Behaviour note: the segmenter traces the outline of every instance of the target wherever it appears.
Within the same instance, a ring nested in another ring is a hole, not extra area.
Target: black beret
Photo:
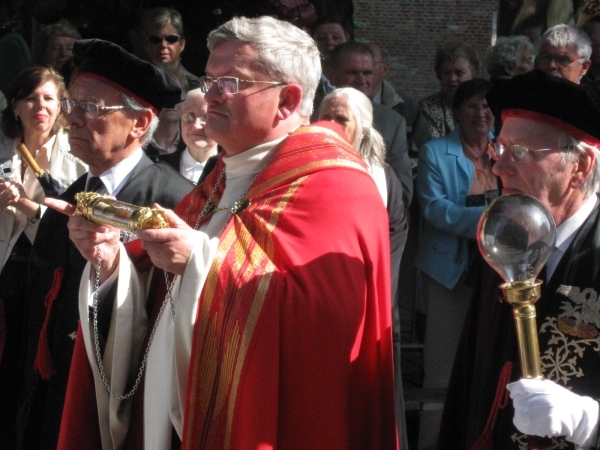
[[[110,85],[115,88],[130,96],[144,106],[152,108],[158,114],[162,108],[172,108],[178,103],[184,100],[183,93],[179,85],[161,69],[129,53],[114,43],[98,39],[77,40],[73,46],[74,64],[77,69],[77,76],[90,76]]]
[[[578,139],[593,145],[600,145],[600,102],[600,97],[591,90],[568,80],[551,75],[539,70],[536,70],[508,79],[500,79],[494,82],[486,97],[492,112],[496,118],[501,117],[503,122],[507,117],[520,117],[542,122],[555,127]]]

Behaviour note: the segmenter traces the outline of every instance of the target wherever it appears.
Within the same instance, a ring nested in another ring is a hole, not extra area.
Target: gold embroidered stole
[[[328,128],[302,127],[287,139],[271,163],[255,181],[247,195],[251,202],[247,209],[233,217],[221,236],[218,250],[201,295],[194,332],[184,425],[183,449],[228,449],[230,445],[237,391],[248,350],[265,301],[271,295],[277,295],[280,278],[275,262],[273,236],[279,221],[310,174],[335,167],[351,168],[365,172],[365,167],[359,156],[349,144]],[[223,165],[222,159],[207,181],[192,192],[178,213],[189,223],[194,224],[211,191]]]

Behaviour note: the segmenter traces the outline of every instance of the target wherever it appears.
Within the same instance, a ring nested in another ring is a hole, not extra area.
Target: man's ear
[[[582,64],[582,68],[580,72],[580,76],[583,77],[588,71],[591,65],[591,60],[585,60]]]
[[[383,63],[383,78],[385,78],[389,72],[390,71],[390,67],[389,63]]]
[[[133,121],[132,128],[130,132],[130,136],[135,139],[139,139],[147,131],[151,124],[153,118],[153,114],[150,110],[144,109],[137,112],[136,116]]]
[[[583,185],[592,175],[594,168],[597,163],[596,158],[596,153],[590,149],[586,149],[585,151],[580,153],[577,164],[574,166],[573,171],[571,178],[571,187],[575,189],[580,189]]]
[[[302,96],[303,92],[301,87],[296,84],[288,84],[281,89],[279,102],[278,109],[278,119],[285,119],[297,111],[299,107],[302,100]]]

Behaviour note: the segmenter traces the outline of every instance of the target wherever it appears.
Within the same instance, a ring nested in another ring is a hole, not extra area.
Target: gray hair
[[[211,32],[208,37],[208,49],[212,52],[221,42],[238,40],[247,42],[258,51],[257,64],[269,72],[273,79],[280,82],[298,84],[302,89],[303,96],[298,111],[300,117],[310,117],[312,112],[314,95],[320,79],[321,73],[320,55],[314,40],[304,31],[289,23],[266,16],[255,18],[235,17]]]
[[[355,136],[348,136],[349,139],[353,140],[352,144],[359,153],[362,158],[367,164],[374,163],[381,165],[385,165],[385,144],[382,136],[373,126],[373,107],[370,99],[361,92],[350,87],[336,89],[324,97],[319,108],[319,118],[323,113],[326,105],[333,99],[341,97],[347,99],[348,111],[353,117],[356,123]]]
[[[507,65],[513,68],[518,65],[522,56],[524,50],[529,50],[533,56],[535,52],[534,46],[527,37],[521,35],[517,36],[503,36],[498,38],[496,44],[488,49],[486,60],[486,68],[491,78],[496,78],[502,76],[507,75],[505,68]]]
[[[149,108],[143,106],[139,102],[125,94],[121,92],[120,94],[124,104],[128,109],[124,109],[123,112],[127,116],[132,117],[136,116],[138,112],[143,111],[151,111],[152,117],[149,128],[146,131],[140,138],[140,142],[142,145],[150,141],[156,130],[159,122],[159,117]]]
[[[176,29],[178,34],[183,37],[184,35],[184,31],[182,18],[179,12],[171,8],[159,7],[150,10],[146,13],[143,20],[144,32],[146,35],[153,31],[157,30],[166,26],[171,25]]]
[[[583,59],[590,59],[591,53],[592,51],[590,39],[585,32],[575,27],[564,24],[559,24],[549,29],[541,36],[539,44],[540,49],[545,42],[555,47],[565,47],[569,45],[574,45],[577,49],[577,55]]]
[[[561,152],[564,163],[569,164],[577,163],[580,155],[586,151],[593,151],[596,157],[593,169],[591,174],[580,189],[584,192],[586,199],[598,192],[600,188],[600,166],[599,162],[600,154],[600,149],[597,147],[584,142],[568,134],[563,132],[560,141]]]

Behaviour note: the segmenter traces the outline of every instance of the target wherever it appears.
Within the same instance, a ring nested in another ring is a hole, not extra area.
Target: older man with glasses
[[[600,203],[597,193],[600,183],[599,151],[600,147],[600,105],[586,88],[537,70],[508,80],[500,80],[486,97],[494,113],[502,117],[503,128],[491,153],[496,162],[493,170],[502,180],[502,194],[526,194],[536,197],[549,211],[558,227],[555,248],[540,277],[544,281],[541,300],[536,303],[541,361],[545,380],[518,379],[520,372],[515,331],[511,307],[498,301],[498,286],[502,281],[491,268],[486,266],[473,296],[454,367],[446,401],[438,448],[451,450],[477,448],[518,449],[527,447],[527,435],[553,437],[552,448],[597,448],[600,387],[600,366],[598,362],[600,315],[598,296],[600,289]],[[508,385],[512,403],[504,388]]]
[[[535,68],[542,70],[552,75],[567,79],[575,83],[579,84],[581,79],[587,72],[590,67],[591,63],[590,59],[592,50],[590,41],[586,33],[579,29],[565,24],[560,24],[551,28],[544,33],[540,40],[539,50],[535,60]]]
[[[165,211],[171,228],[136,232],[153,265],[143,255],[131,253],[116,240],[112,228],[98,226],[78,216],[68,221],[75,244],[91,263],[82,277],[81,305],[84,340],[79,340],[66,401],[72,411],[62,425],[61,441],[77,448],[95,438],[108,448],[164,449],[181,440],[182,449],[398,449],[394,403],[388,227],[387,212],[364,164],[339,127],[333,130],[322,124],[307,127],[320,74],[319,52],[311,36],[291,24],[268,17],[254,19],[234,18],[208,35],[210,54],[202,84],[207,104],[206,135],[221,145],[223,155],[208,178],[172,211]],[[115,289],[112,323],[103,356],[94,351],[96,337],[87,312],[89,298],[113,299],[103,293]],[[74,438],[86,413],[97,432]],[[55,203],[64,213],[73,214],[69,205]]]
[[[164,106],[171,107],[181,100],[181,90],[164,72],[126,52],[114,44],[98,40],[76,41],[74,48],[78,71],[70,87],[70,98],[61,98],[61,105],[70,126],[69,140],[71,152],[89,165],[89,172],[74,182],[59,198],[72,204],[76,193],[87,190],[94,190],[126,202],[146,206],[156,202],[174,207],[193,186],[165,163],[153,164],[144,154],[141,147],[151,136],[157,121],[157,111]],[[25,390],[19,416],[21,437],[24,448],[56,448],[72,354],[79,321],[77,300],[81,275],[86,261],[69,240],[68,217],[49,209],[41,220],[32,252],[28,294],[28,350],[25,356]],[[100,315],[99,331],[102,341],[108,335],[111,307]]]

